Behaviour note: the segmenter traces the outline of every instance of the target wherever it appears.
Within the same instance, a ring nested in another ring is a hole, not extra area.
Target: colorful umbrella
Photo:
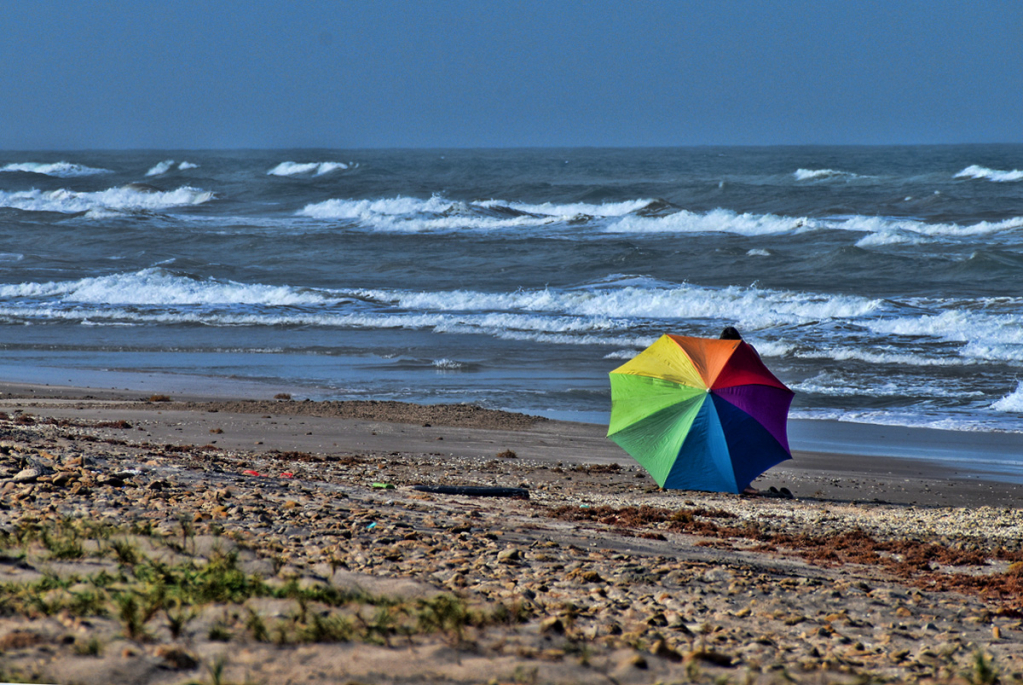
[[[664,335],[644,351],[610,373],[612,405],[608,435],[645,468],[662,488],[741,493],[762,472],[791,457],[786,434],[786,420],[793,393],[768,370],[753,347],[740,340],[724,340]]]

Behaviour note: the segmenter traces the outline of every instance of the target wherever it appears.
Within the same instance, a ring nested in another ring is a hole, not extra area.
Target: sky
[[[954,1],[782,0],[574,0],[365,0],[176,0],[160,2],[86,0],[0,0],[0,150],[116,149],[506,147],[1023,143],[1023,4],[1015,0]]]

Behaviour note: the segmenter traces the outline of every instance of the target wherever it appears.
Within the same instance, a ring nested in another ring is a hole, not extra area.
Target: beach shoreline
[[[250,398],[230,394],[233,386],[214,386],[166,395],[170,403],[139,403],[152,395],[130,390],[24,383],[0,382],[0,412],[24,407],[45,415],[108,418],[120,410],[127,415],[172,409],[200,416],[212,409],[245,415],[275,413],[308,417],[320,424],[316,433],[276,435],[257,420],[244,422],[235,435],[222,436],[218,442],[227,449],[249,448],[257,441],[268,449],[332,452],[340,440],[330,422],[335,419],[346,421],[344,433],[350,444],[367,445],[380,452],[407,451],[409,447],[424,449],[438,436],[416,424],[447,425],[458,430],[445,437],[448,453],[479,457],[471,429],[518,431],[529,426],[536,430],[520,432],[511,442],[532,459],[577,462],[635,464],[625,452],[605,438],[605,425],[556,420],[496,410],[464,411],[468,405],[427,405],[382,401],[282,401],[272,396],[291,396],[268,388]],[[825,500],[876,501],[925,506],[1017,506],[1023,496],[1023,463],[1012,460],[1021,438],[1014,434],[952,431],[827,421],[789,421],[793,458],[762,475],[753,485],[761,489],[786,486],[798,496]],[[168,430],[154,424],[158,438],[200,444],[215,421],[195,421]],[[386,438],[365,421],[410,426]],[[562,445],[552,450],[552,442],[579,442],[578,451]]]
[[[139,396],[138,392],[5,384],[0,387],[0,527],[4,531],[0,571],[8,611],[0,616],[0,676],[48,682],[190,682],[216,670],[232,682],[420,682],[425,676],[450,682],[597,682],[642,683],[686,679],[698,682],[846,682],[853,678],[953,681],[974,674],[978,658],[997,667],[1005,682],[1023,678],[1023,632],[1017,595],[1023,521],[1017,486],[945,463],[801,451],[754,483],[760,489],[788,487],[795,500],[662,490],[595,425],[557,421],[466,406],[227,399],[222,396]],[[415,484],[523,487],[529,499],[476,498],[419,492]],[[243,581],[232,594],[197,595],[189,577],[225,565]],[[151,568],[161,568],[173,602],[147,584]]]

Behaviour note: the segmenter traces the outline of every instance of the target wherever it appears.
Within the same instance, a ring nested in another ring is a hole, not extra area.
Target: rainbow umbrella
[[[786,434],[787,413],[794,394],[768,370],[753,347],[740,340],[724,340],[664,335],[644,351],[610,373],[612,405],[608,436],[644,467],[662,488],[741,493],[762,472],[791,457]]]

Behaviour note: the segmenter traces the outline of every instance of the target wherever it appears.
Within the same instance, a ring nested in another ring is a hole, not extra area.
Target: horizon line
[[[69,152],[230,152],[245,152],[295,150],[368,151],[505,151],[580,150],[665,150],[682,149],[821,148],[887,148],[1023,146],[1022,142],[967,142],[945,143],[789,143],[767,144],[703,144],[681,145],[585,145],[515,146],[392,146],[344,147],[319,145],[311,146],[278,146],[256,147],[249,146],[225,147],[62,147],[12,148],[0,147],[0,153]]]

